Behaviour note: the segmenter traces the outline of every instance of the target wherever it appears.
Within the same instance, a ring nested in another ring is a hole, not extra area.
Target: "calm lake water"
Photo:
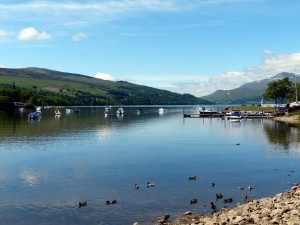
[[[292,182],[299,182],[300,140],[299,128],[268,120],[255,119],[232,122],[218,118],[183,118],[183,112],[195,112],[194,107],[168,107],[167,114],[159,115],[157,107],[144,107],[145,113],[138,116],[135,107],[124,107],[125,113],[121,118],[114,115],[110,118],[105,118],[103,108],[82,108],[79,115],[72,113],[66,114],[64,109],[61,117],[55,117],[53,109],[42,110],[42,118],[38,121],[27,121],[28,112],[11,114],[0,113],[0,191],[1,195],[0,214],[1,224],[23,225],[28,224],[51,224],[128,225],[138,222],[142,224],[153,224],[159,215],[170,214],[172,220],[187,211],[203,214],[210,213],[209,203],[213,200],[219,209],[225,205],[222,200],[216,201],[215,194],[220,192],[226,197],[232,197],[234,201],[226,206],[233,207],[238,203],[242,203],[242,193],[255,198],[270,196],[290,188]],[[87,201],[87,206],[78,209],[78,201]],[[106,200],[116,199],[118,204],[106,205]],[[197,197],[198,203],[190,206],[190,200]],[[156,188],[147,188],[147,181],[155,184]],[[188,176],[197,176],[197,180],[193,181],[188,180]],[[255,188],[250,192],[247,188],[250,184]],[[141,187],[137,191],[133,184],[137,184]],[[237,189],[240,185],[245,187],[244,191]],[[210,185],[215,181],[215,187]]]

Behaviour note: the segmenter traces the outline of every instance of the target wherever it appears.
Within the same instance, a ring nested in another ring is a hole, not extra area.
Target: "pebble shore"
[[[189,213],[178,218],[172,222],[165,221],[162,223],[158,223],[156,224],[173,225],[250,225],[254,224],[265,225],[300,225],[300,186],[297,184],[293,184],[292,189],[284,192],[285,193],[278,194],[273,197],[264,198],[246,203],[248,204],[239,205],[232,209],[224,209],[211,215],[206,216]]]
[[[300,120],[298,115],[294,115],[292,116],[288,116],[276,117],[272,118],[276,121],[284,122],[288,123],[292,123],[296,124],[300,123]]]

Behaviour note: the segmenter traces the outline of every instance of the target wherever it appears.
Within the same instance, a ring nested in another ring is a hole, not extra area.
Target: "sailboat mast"
[[[298,102],[298,97],[297,88],[296,75],[296,71],[295,74],[295,90],[296,98],[296,102]]]

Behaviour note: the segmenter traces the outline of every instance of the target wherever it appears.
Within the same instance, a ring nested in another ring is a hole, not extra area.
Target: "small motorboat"
[[[32,112],[28,114],[28,119],[39,119],[41,116],[40,112]]]
[[[216,111],[213,111],[213,110],[209,108],[207,109],[204,107],[200,107],[198,110],[200,117],[213,117],[220,116],[220,113]]]
[[[163,114],[167,113],[167,109],[161,108],[159,108],[159,114]]]
[[[112,116],[112,107],[110,106],[106,106],[104,112],[105,116]]]
[[[40,107],[36,107],[36,112],[37,112],[41,113],[42,107],[38,106]]]
[[[73,111],[70,109],[66,109],[66,113],[69,114]]]
[[[59,111],[61,110],[56,109],[55,112],[56,117],[57,116],[61,115],[63,114]]]
[[[242,118],[241,112],[239,111],[232,111],[227,117],[228,120],[236,120],[240,121]]]
[[[121,108],[118,108],[116,113],[119,115],[124,114],[124,109],[120,107]]]

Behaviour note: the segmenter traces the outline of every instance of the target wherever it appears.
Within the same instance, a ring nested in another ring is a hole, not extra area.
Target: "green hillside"
[[[4,68],[0,68],[0,86],[8,88],[13,86],[20,89],[25,90],[30,92],[28,99],[14,99],[14,101],[30,101],[34,104],[58,104],[67,105],[71,104],[82,105],[105,105],[108,97],[109,99],[109,104],[140,105],[160,104],[171,105],[175,104],[179,105],[186,104],[210,104],[211,102],[201,99],[189,94],[179,94],[146,86],[138,85],[123,81],[118,81],[116,82],[103,80],[83,75],[56,71],[38,68],[10,69]],[[64,101],[59,100],[49,102],[49,98],[63,99]],[[10,90],[4,90],[0,95],[4,95]],[[33,99],[32,95],[36,95]]]

